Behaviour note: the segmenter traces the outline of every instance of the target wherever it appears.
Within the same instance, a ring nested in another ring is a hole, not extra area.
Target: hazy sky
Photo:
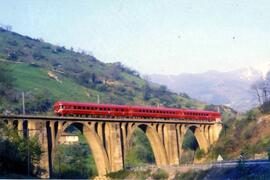
[[[36,38],[41,38],[54,44],[83,49],[90,51],[100,60],[106,62],[120,61],[126,65],[135,69],[142,73],[178,74],[185,72],[201,72],[213,69],[225,71],[270,61],[270,0],[265,0],[0,0],[0,23],[13,26],[13,31]]]

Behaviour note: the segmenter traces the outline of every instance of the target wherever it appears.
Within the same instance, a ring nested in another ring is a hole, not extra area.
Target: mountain
[[[98,96],[101,103],[107,103],[120,104],[161,106],[204,109],[205,104],[190,98],[181,96],[168,90],[163,86],[148,82],[141,78],[139,73],[126,67],[120,63],[104,63],[94,57],[84,52],[77,52],[72,49],[68,49],[45,42],[40,39],[36,39],[0,28],[0,112],[11,113],[22,113],[21,102],[22,91],[25,93],[26,113],[52,113],[51,109],[54,102],[58,100],[83,101],[86,102],[97,102]]]
[[[188,94],[192,97],[196,99],[200,100],[206,103],[215,104],[223,104],[231,107],[239,111],[245,111],[254,107],[258,105],[255,97],[252,91],[251,86],[255,81],[260,79],[265,78],[267,73],[270,68],[270,63],[262,65],[258,65],[257,67],[251,67],[228,72],[208,71],[203,73],[197,74],[193,74],[167,75],[152,74],[147,76],[148,79],[153,82],[166,85],[168,88],[174,92],[184,92]]]

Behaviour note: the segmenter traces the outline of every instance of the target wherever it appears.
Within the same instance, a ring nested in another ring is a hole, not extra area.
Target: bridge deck
[[[109,122],[133,122],[152,123],[160,123],[179,124],[177,123],[186,124],[192,124],[196,123],[203,124],[213,124],[217,123],[215,121],[211,122],[210,122],[206,120],[205,121],[199,120],[176,120],[178,119],[173,120],[155,119],[146,119],[126,118],[102,118],[94,117],[96,118],[90,117],[92,118],[86,117],[71,117],[51,116],[44,116],[26,115],[0,115],[0,119],[12,119],[16,120],[20,119],[33,120],[45,120],[69,121],[90,121]]]

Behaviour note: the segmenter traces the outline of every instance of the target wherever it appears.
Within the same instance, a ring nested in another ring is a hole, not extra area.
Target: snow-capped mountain
[[[176,75],[160,75],[156,74],[148,75],[148,78],[153,82],[166,85],[169,89],[177,93],[184,92],[188,94],[193,98],[200,100],[207,103],[216,104],[222,104],[227,105],[239,111],[245,111],[249,109],[258,105],[255,96],[254,92],[252,92],[251,86],[255,81],[266,77],[267,72],[270,70],[270,61],[269,63],[252,67],[245,68],[237,70],[226,72],[212,71],[208,71],[204,73],[196,74],[188,74],[188,73]]]

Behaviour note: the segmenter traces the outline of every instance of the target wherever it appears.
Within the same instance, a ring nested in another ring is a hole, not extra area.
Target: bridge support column
[[[196,138],[200,147],[200,149],[204,150],[205,153],[207,153],[209,149],[210,144],[205,135],[204,128],[203,124],[201,127],[197,127],[194,132],[194,135]]]
[[[120,131],[121,131],[120,127],[120,123],[107,123],[105,126],[106,147],[107,152],[111,169],[111,172],[115,172],[120,170],[124,168],[123,162],[122,143],[121,135]]]
[[[28,120],[28,132],[30,137],[33,137],[38,134],[38,129],[37,125],[38,125],[36,121],[30,120]]]
[[[212,124],[210,128],[211,130],[210,136],[212,137],[212,141],[211,144],[216,142],[218,139],[222,129],[222,124],[214,124],[213,126]]]
[[[40,120],[39,125],[39,136],[38,138],[41,145],[41,148],[43,152],[40,162],[40,168],[43,169],[43,170],[40,175],[41,178],[47,178],[51,177],[51,173],[50,161],[49,163],[51,153],[49,151],[49,143],[50,139],[49,139],[47,131],[46,122],[43,121],[42,123]]]
[[[176,126],[177,134],[178,149],[179,159],[179,165],[181,162],[181,158],[183,150],[182,147],[183,142],[185,134],[187,129],[186,129],[185,125],[178,125]]]
[[[17,127],[19,134],[21,134],[22,136],[23,132],[23,120],[18,120],[18,124]]]
[[[164,143],[168,159],[169,166],[170,165],[175,165],[179,164],[179,160],[178,145],[177,139],[176,126],[173,124],[166,124],[164,127]]]

